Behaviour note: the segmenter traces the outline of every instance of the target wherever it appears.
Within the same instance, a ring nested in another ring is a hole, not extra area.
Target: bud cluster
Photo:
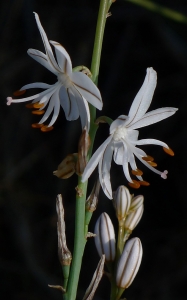
[[[124,186],[119,186],[115,193],[114,192],[114,197],[113,202],[119,224],[119,226],[123,227],[126,232],[127,230],[130,234],[132,232],[139,222],[142,216],[144,208],[143,201],[144,203],[144,198],[141,194],[135,197],[132,195],[130,195],[129,190]]]
[[[96,234],[95,241],[96,246],[99,256],[105,255],[106,263],[110,270],[114,270],[111,275],[115,277],[116,285],[120,294],[127,288],[128,288],[134,279],[139,269],[142,258],[142,247],[140,239],[136,237],[126,241],[131,233],[137,225],[142,217],[144,205],[143,204],[145,198],[141,195],[135,197],[129,193],[129,190],[124,186],[120,186],[114,194],[113,193],[114,198],[113,203],[118,221],[119,225],[118,238],[118,242],[116,243],[115,233],[113,225],[110,218],[107,213],[102,213],[98,219],[96,223],[94,233]],[[113,269],[110,268],[111,264],[113,264]]]

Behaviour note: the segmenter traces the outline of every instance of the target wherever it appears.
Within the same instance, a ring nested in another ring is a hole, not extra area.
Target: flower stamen
[[[12,102],[12,97],[7,97],[7,105],[10,106]]]
[[[25,94],[26,90],[18,90],[12,93],[14,94],[12,95],[16,96],[20,96],[24,94]]]
[[[43,132],[47,132],[53,130],[54,127],[52,126],[48,127],[50,126],[43,125],[41,128],[42,133]]]
[[[36,108],[40,108],[44,106],[44,103],[33,103],[33,107]]]
[[[156,163],[152,161],[147,161],[147,162],[150,166],[157,167],[157,163]]]
[[[33,109],[32,114],[38,115],[41,115],[45,113],[45,110],[34,110]]]
[[[161,172],[161,176],[163,179],[167,179],[167,177],[168,171],[166,169],[162,174]]]
[[[130,183],[132,182],[128,182],[128,185],[133,188],[137,189],[141,186],[140,185],[139,181],[133,180],[132,181],[134,182]]]
[[[34,103],[29,103],[25,105],[25,107],[30,109],[33,108],[34,108]]]
[[[143,174],[143,172],[141,170],[137,169],[135,170],[131,170],[131,173],[136,176],[142,176]]]
[[[148,155],[149,156],[142,157],[142,159],[149,162],[150,160],[150,162],[154,161],[154,158]]]
[[[174,153],[172,149],[171,148],[167,148],[163,147],[164,152],[171,156],[174,156]]]
[[[32,128],[40,128],[44,126],[44,124],[34,123],[32,124]]]
[[[149,182],[145,181],[139,181],[139,184],[142,186],[149,186],[151,184]]]

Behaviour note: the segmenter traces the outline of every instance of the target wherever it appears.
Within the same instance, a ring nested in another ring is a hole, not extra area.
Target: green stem
[[[75,225],[75,229],[74,248],[73,257],[68,284],[67,293],[64,294],[64,299],[69,300],[74,300],[76,297],[76,295],[78,283],[80,272],[83,254],[86,242],[86,239],[84,233],[84,229],[85,207],[85,200],[86,196],[87,182],[83,183],[81,181],[81,177],[78,177],[77,195],[76,198],[76,212]]]
[[[85,219],[85,206],[87,186],[87,182],[83,183],[81,181],[81,177],[78,177],[78,181],[76,203],[75,226],[75,232],[74,247],[72,263],[68,282],[67,291],[64,295],[64,300],[75,300],[77,291],[78,283],[84,250],[86,243],[85,233],[84,229]],[[99,72],[100,61],[102,45],[107,12],[110,6],[111,2],[110,0],[101,0],[99,10],[96,31],[93,53],[92,58],[91,68],[92,78],[93,82],[97,85]],[[88,155],[89,158],[92,152],[93,144],[98,125],[94,124],[95,120],[96,113],[96,109],[90,104],[90,115],[91,119],[90,124],[90,132],[89,132],[91,143]]]
[[[122,225],[121,227],[119,223],[118,229],[118,233],[117,248],[117,255],[116,260],[117,262],[120,257],[123,251],[123,247],[124,245],[123,241],[124,233],[124,229]]]
[[[187,17],[183,14],[177,11],[173,10],[169,8],[158,4],[152,1],[142,0],[125,0],[127,1],[137,5],[139,5],[149,10],[164,16],[172,20],[182,23],[187,24]]]

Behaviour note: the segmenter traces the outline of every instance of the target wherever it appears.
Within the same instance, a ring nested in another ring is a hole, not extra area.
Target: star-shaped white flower
[[[113,121],[110,127],[110,135],[102,145],[97,150],[93,155],[87,165],[82,176],[82,182],[85,182],[99,163],[99,172],[100,182],[104,192],[109,199],[112,199],[112,191],[110,179],[110,172],[112,156],[116,164],[123,166],[124,173],[131,187],[137,188],[141,185],[149,185],[149,183],[143,180],[142,176],[143,172],[136,168],[135,156],[147,167],[165,179],[167,178],[167,171],[161,172],[153,167],[156,165],[153,158],[149,156],[141,149],[135,146],[153,144],[162,146],[165,152],[171,155],[174,155],[173,151],[169,148],[167,144],[161,141],[154,139],[146,139],[138,140],[139,131],[135,129],[147,126],[160,121],[173,115],[177,110],[177,108],[167,107],[154,110],[150,112],[146,113],[150,105],[156,85],[157,76],[155,70],[152,68],[148,68],[146,76],[143,84],[135,98],[131,106],[128,116],[122,115],[118,117],[115,121]],[[136,176],[140,181],[133,180],[130,175],[129,168],[129,163],[132,170],[132,174]]]
[[[98,109],[102,110],[102,101],[100,92],[96,86],[88,76],[81,72],[72,72],[72,65],[71,60],[67,52],[59,43],[52,41],[49,42],[46,34],[40,22],[38,15],[35,13],[36,22],[44,44],[46,54],[34,49],[29,49],[28,54],[34,59],[56,75],[58,80],[55,84],[51,85],[39,82],[24,85],[17,94],[20,95],[27,89],[34,88],[42,88],[44,91],[29,97],[20,99],[13,99],[10,97],[7,98],[7,104],[23,102],[33,100],[33,102],[27,106],[33,108],[39,108],[39,110],[33,110],[34,114],[44,114],[42,118],[38,124],[33,124],[33,127],[41,127],[41,130],[46,131],[51,128],[58,116],[60,109],[60,105],[62,106],[67,120],[75,120],[80,116],[83,129],[85,126],[89,132],[90,116],[88,102]],[[48,118],[53,111],[52,118],[48,126],[44,126],[43,124]],[[54,46],[56,57],[54,55],[50,43]],[[45,112],[44,109],[47,105],[47,109]]]

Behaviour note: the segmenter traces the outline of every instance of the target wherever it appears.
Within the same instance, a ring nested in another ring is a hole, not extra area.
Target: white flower
[[[109,199],[112,199],[112,192],[110,178],[110,172],[112,156],[116,164],[123,166],[124,173],[131,187],[137,188],[141,185],[149,185],[149,183],[143,180],[142,176],[143,172],[137,169],[135,160],[135,156],[145,165],[150,169],[165,179],[167,178],[167,171],[161,172],[154,168],[155,164],[152,157],[148,156],[145,152],[136,146],[141,145],[153,144],[163,146],[164,151],[170,155],[174,155],[173,151],[169,148],[167,144],[161,141],[154,139],[146,139],[138,140],[139,131],[135,129],[147,126],[160,121],[174,114],[177,110],[177,108],[167,107],[154,110],[150,112],[146,113],[150,105],[156,85],[156,80],[157,78],[156,73],[152,68],[148,68],[146,77],[143,84],[135,98],[131,106],[128,116],[122,115],[117,118],[110,126],[110,135],[92,156],[85,169],[82,178],[82,182],[85,182],[99,163],[99,172],[100,182],[104,192]],[[132,170],[132,174],[136,176],[140,181],[132,180],[129,171],[129,163]]]
[[[61,104],[67,120],[76,120],[80,116],[83,129],[85,126],[89,132],[90,115],[87,101],[100,110],[102,109],[102,99],[99,90],[88,76],[81,72],[72,72],[72,65],[71,60],[67,52],[59,43],[52,41],[49,42],[45,32],[40,22],[38,15],[35,13],[36,22],[44,44],[46,54],[34,49],[29,49],[28,54],[34,59],[56,75],[58,80],[55,84],[51,85],[40,82],[24,85],[17,94],[21,95],[24,90],[31,88],[42,88],[44,91],[30,97],[19,99],[13,99],[10,97],[7,98],[7,105],[9,105],[13,102],[18,103],[33,100],[29,107],[34,108],[39,108],[39,111],[33,111],[34,114],[41,114],[45,113],[43,117],[38,124],[33,124],[33,127],[45,128],[44,132],[53,125],[58,116]],[[48,118],[52,112],[53,110],[53,116],[48,126],[43,126],[43,124]],[[56,57],[54,55],[50,43],[54,46]],[[48,105],[46,112],[43,109]]]

